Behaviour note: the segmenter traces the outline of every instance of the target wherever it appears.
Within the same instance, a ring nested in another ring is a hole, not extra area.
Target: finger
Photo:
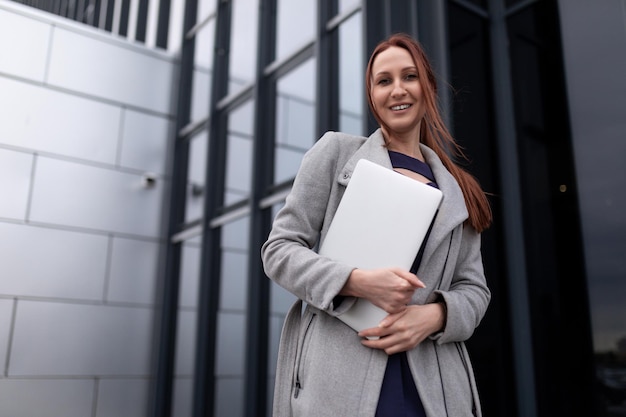
[[[390,314],[383,319],[378,325],[379,328],[387,328],[395,323],[399,318],[403,316],[407,309],[406,306],[405,307],[401,312],[395,313]]]
[[[426,287],[424,283],[414,274],[410,272],[400,269],[398,269],[394,271],[397,275],[404,279],[410,284],[412,288],[424,288]]]

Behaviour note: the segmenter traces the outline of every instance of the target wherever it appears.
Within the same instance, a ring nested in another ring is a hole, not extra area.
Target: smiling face
[[[373,109],[384,126],[389,141],[395,137],[411,137],[419,139],[419,132],[420,124],[425,112],[422,90],[417,68],[410,54],[406,49],[395,46],[391,46],[378,54],[372,63],[370,96]]]

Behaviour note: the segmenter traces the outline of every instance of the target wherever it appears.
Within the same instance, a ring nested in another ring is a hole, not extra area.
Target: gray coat
[[[261,251],[266,275],[302,300],[292,307],[286,318],[281,337],[274,393],[274,417],[300,416],[323,417],[374,417],[387,359],[386,352],[362,346],[357,333],[335,317],[350,307],[354,299],[348,298],[336,306],[333,301],[346,282],[353,268],[320,256],[315,251],[317,244],[323,240],[357,161],[364,158],[389,168],[391,164],[381,132],[377,130],[368,138],[333,132],[326,133],[306,154],[284,206],[277,214],[271,232]],[[485,280],[480,249],[480,235],[464,222],[468,216],[462,193],[457,183],[432,150],[422,145],[422,151],[444,196],[417,274],[427,287],[415,292],[412,302],[420,305],[444,298],[447,308],[447,323],[444,330],[432,336],[407,353],[412,374],[428,417],[447,417],[481,416],[480,404],[469,356],[463,342],[470,337],[486,312],[490,299],[490,293]]]

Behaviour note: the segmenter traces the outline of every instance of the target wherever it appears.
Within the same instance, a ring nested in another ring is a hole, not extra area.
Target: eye
[[[376,84],[379,85],[388,85],[390,83],[390,79],[388,78],[381,78],[377,80]]]
[[[414,81],[419,79],[418,75],[415,73],[409,73],[405,75],[405,80],[410,81]]]

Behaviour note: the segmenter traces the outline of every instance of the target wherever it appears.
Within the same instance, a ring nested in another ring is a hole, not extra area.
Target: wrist
[[[447,307],[445,302],[443,301],[439,301],[436,303],[440,308],[440,317],[441,317],[439,329],[438,331],[442,331],[445,329],[447,321]]]
[[[338,295],[347,296],[354,296],[358,298],[359,294],[357,290],[358,286],[358,282],[363,271],[358,269],[353,269],[350,274],[344,285]]]

